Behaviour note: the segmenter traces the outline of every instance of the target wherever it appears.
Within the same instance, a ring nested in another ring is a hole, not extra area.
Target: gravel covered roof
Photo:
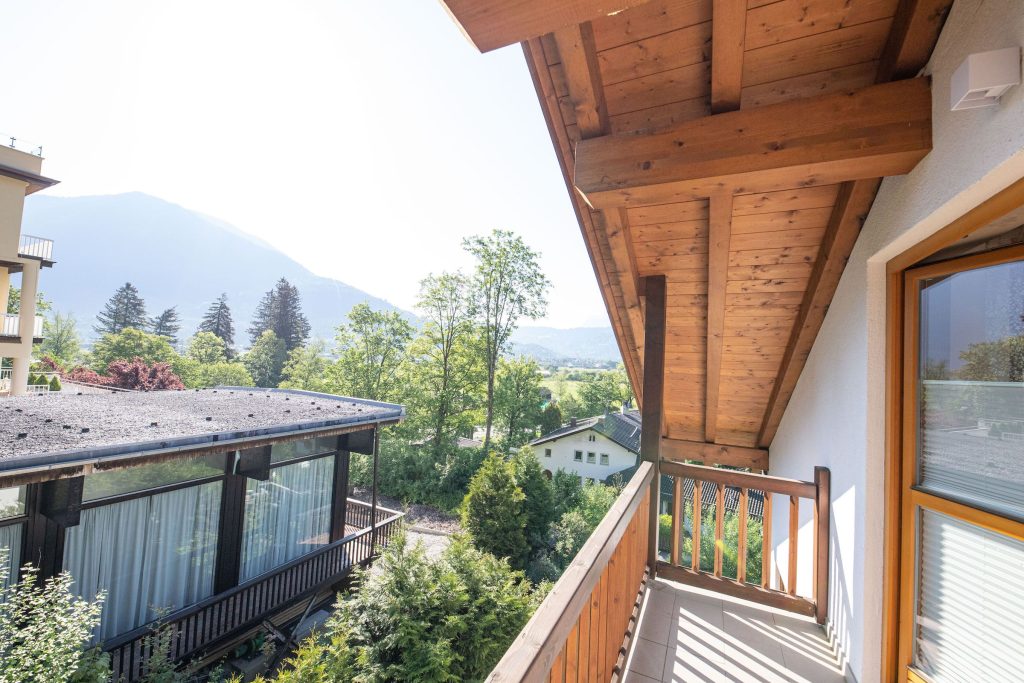
[[[304,430],[395,420],[404,417],[404,409],[397,405],[294,390],[227,387],[201,390],[86,394],[68,391],[0,398],[0,470],[46,455],[49,462],[69,461],[88,453],[105,455],[201,445],[229,439],[253,438]]]

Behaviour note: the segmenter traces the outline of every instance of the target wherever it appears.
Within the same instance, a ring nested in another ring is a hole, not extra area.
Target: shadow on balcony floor
[[[652,585],[645,598],[638,634],[629,657],[625,683],[713,681],[764,681],[794,683],[824,683],[845,681],[837,660],[822,628],[812,619],[738,599],[658,579]]]

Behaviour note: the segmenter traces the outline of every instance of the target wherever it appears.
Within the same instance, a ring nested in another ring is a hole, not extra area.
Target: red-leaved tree
[[[83,384],[104,385],[109,385],[111,378],[103,376],[90,369],[81,366],[77,366],[69,371],[60,374],[61,380],[75,382]]]
[[[148,366],[141,357],[135,357],[131,361],[123,360],[116,360],[109,363],[107,369],[109,385],[120,388],[145,391],[176,390],[185,388],[179,377],[172,371],[169,364],[158,362]]]

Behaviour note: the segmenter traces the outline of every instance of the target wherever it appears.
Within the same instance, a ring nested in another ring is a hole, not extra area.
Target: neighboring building
[[[532,441],[528,445],[532,448],[546,475],[550,477],[559,469],[575,473],[585,481],[603,482],[614,474],[636,465],[638,461],[640,440],[640,419],[638,410],[611,413],[579,420],[574,418],[566,425]]]
[[[405,419],[402,406],[302,391],[227,387],[200,391],[71,393],[0,399],[0,549],[8,554],[14,581],[19,567],[31,562],[45,579],[67,569],[74,579],[73,590],[88,600],[107,592],[95,641],[111,654],[115,679],[136,680],[149,653],[147,640],[157,619],[175,632],[170,655],[176,661],[207,661],[252,636],[266,620],[280,628],[314,606],[335,600],[335,590],[356,565],[369,563],[375,543],[385,543],[395,531],[400,514],[346,499],[350,452],[373,454],[377,429]]]
[[[21,394],[26,392],[33,343],[42,342],[43,317],[36,315],[36,299],[41,268],[52,266],[52,241],[20,233],[25,196],[54,185],[57,181],[41,176],[42,158],[40,149],[30,153],[16,149],[12,140],[11,146],[0,147],[0,291],[4,309],[0,327],[0,370],[0,393]],[[21,273],[21,304],[19,313],[7,312],[7,298],[11,275]]]
[[[988,681],[1024,678],[1024,593],[1015,583],[1024,562],[1024,295],[1024,87],[1021,83],[1024,7],[1020,0],[863,0],[693,1],[443,0],[465,35],[483,52],[520,43],[610,319],[643,415],[642,462],[615,505],[498,667],[502,680],[641,678],[645,680]],[[715,508],[722,511],[727,486],[739,486],[748,515],[751,491],[765,490],[759,571],[736,562],[737,577],[723,575],[723,514],[699,539],[715,536],[714,566],[683,565],[678,547],[693,539],[672,537],[670,558],[659,557],[658,495],[666,475],[674,489],[695,477],[716,491]],[[736,610],[716,611],[694,586],[753,601],[742,608],[750,639],[734,629]],[[800,623],[799,635],[766,605],[814,617],[822,628]],[[598,625],[612,647],[581,655]],[[641,615],[633,608],[650,588]]]

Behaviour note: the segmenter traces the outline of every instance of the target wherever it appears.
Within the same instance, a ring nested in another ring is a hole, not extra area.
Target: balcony
[[[4,314],[0,326],[0,338],[17,339],[21,339],[21,333],[20,318],[19,314]],[[33,339],[38,340],[42,340],[43,330],[43,317],[38,315],[34,317],[33,332]]]
[[[628,680],[636,682],[694,680],[842,681],[843,675],[822,627],[827,615],[830,474],[823,468],[815,468],[813,482],[686,464],[662,458],[659,463],[643,462],[590,538],[489,677],[489,681],[527,681]],[[811,553],[813,581],[798,583],[801,500],[813,509]],[[786,524],[773,525],[773,504],[776,499],[789,503]],[[809,586],[811,595],[801,595],[796,588]]]
[[[52,265],[52,261],[53,241],[49,239],[30,235],[22,234],[20,240],[17,254],[21,257],[37,259],[43,261],[45,264]]]

